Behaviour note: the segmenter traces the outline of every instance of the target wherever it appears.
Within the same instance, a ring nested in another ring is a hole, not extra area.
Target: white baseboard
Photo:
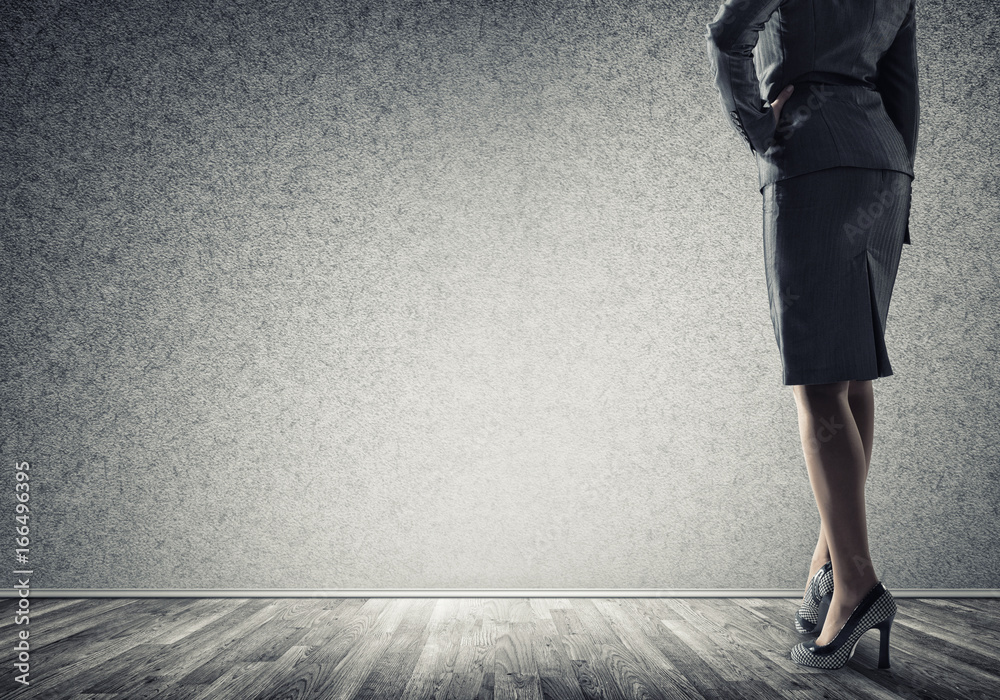
[[[348,590],[344,589],[263,589],[241,590],[213,589],[31,589],[28,598],[157,598],[161,597],[196,598],[472,598],[746,598],[802,598],[802,590],[766,589],[714,589],[671,590],[637,589],[371,589]],[[894,598],[1000,598],[1000,589],[890,589]],[[0,591],[0,597],[19,597],[18,590]]]

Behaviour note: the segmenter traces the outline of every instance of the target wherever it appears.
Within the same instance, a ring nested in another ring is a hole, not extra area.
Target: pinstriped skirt
[[[884,339],[889,304],[901,255],[911,196],[911,176],[892,170],[841,166],[812,172],[771,183],[763,188],[763,245],[771,321],[781,358],[784,385],[832,383],[847,380],[868,380],[893,375]]]

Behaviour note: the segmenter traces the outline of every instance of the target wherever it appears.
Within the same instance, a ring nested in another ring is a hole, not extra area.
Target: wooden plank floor
[[[175,699],[180,700],[374,699],[439,700],[530,698],[562,700],[648,698],[933,698],[937,700],[1000,697],[1000,599],[897,599],[898,610],[891,636],[891,669],[877,671],[878,631],[868,631],[845,669],[822,671],[798,667],[788,653],[799,640],[792,623],[799,599],[689,598],[514,599],[336,598],[242,599],[218,598],[31,599],[29,687],[14,682],[15,635],[25,627],[14,625],[15,598],[0,601],[1,698]]]

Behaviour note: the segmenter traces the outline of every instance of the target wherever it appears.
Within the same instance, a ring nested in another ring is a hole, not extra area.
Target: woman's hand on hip
[[[775,100],[770,104],[774,118],[775,125],[777,125],[780,119],[780,113],[784,104],[794,91],[794,85],[790,84],[783,89]]]

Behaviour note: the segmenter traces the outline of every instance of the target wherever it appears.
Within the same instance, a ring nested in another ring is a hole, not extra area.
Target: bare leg
[[[848,394],[850,408],[864,446],[866,470],[866,479],[870,464],[873,446],[874,420],[874,404],[872,380],[856,381],[849,381]]]
[[[869,553],[864,493],[869,458],[849,401],[849,381],[827,384],[793,386],[798,412],[800,435],[810,480],[822,520],[821,528],[830,551],[834,575],[834,594],[823,629],[816,641],[818,645],[828,644],[842,627],[865,594],[878,582]]]
[[[850,380],[848,388],[848,397],[850,408],[860,435],[865,450],[866,479],[870,468],[873,445],[874,421],[874,403],[872,380],[858,381]],[[831,560],[829,547],[821,522],[817,545],[812,556],[806,587],[803,596],[807,592],[813,575],[827,562]]]

